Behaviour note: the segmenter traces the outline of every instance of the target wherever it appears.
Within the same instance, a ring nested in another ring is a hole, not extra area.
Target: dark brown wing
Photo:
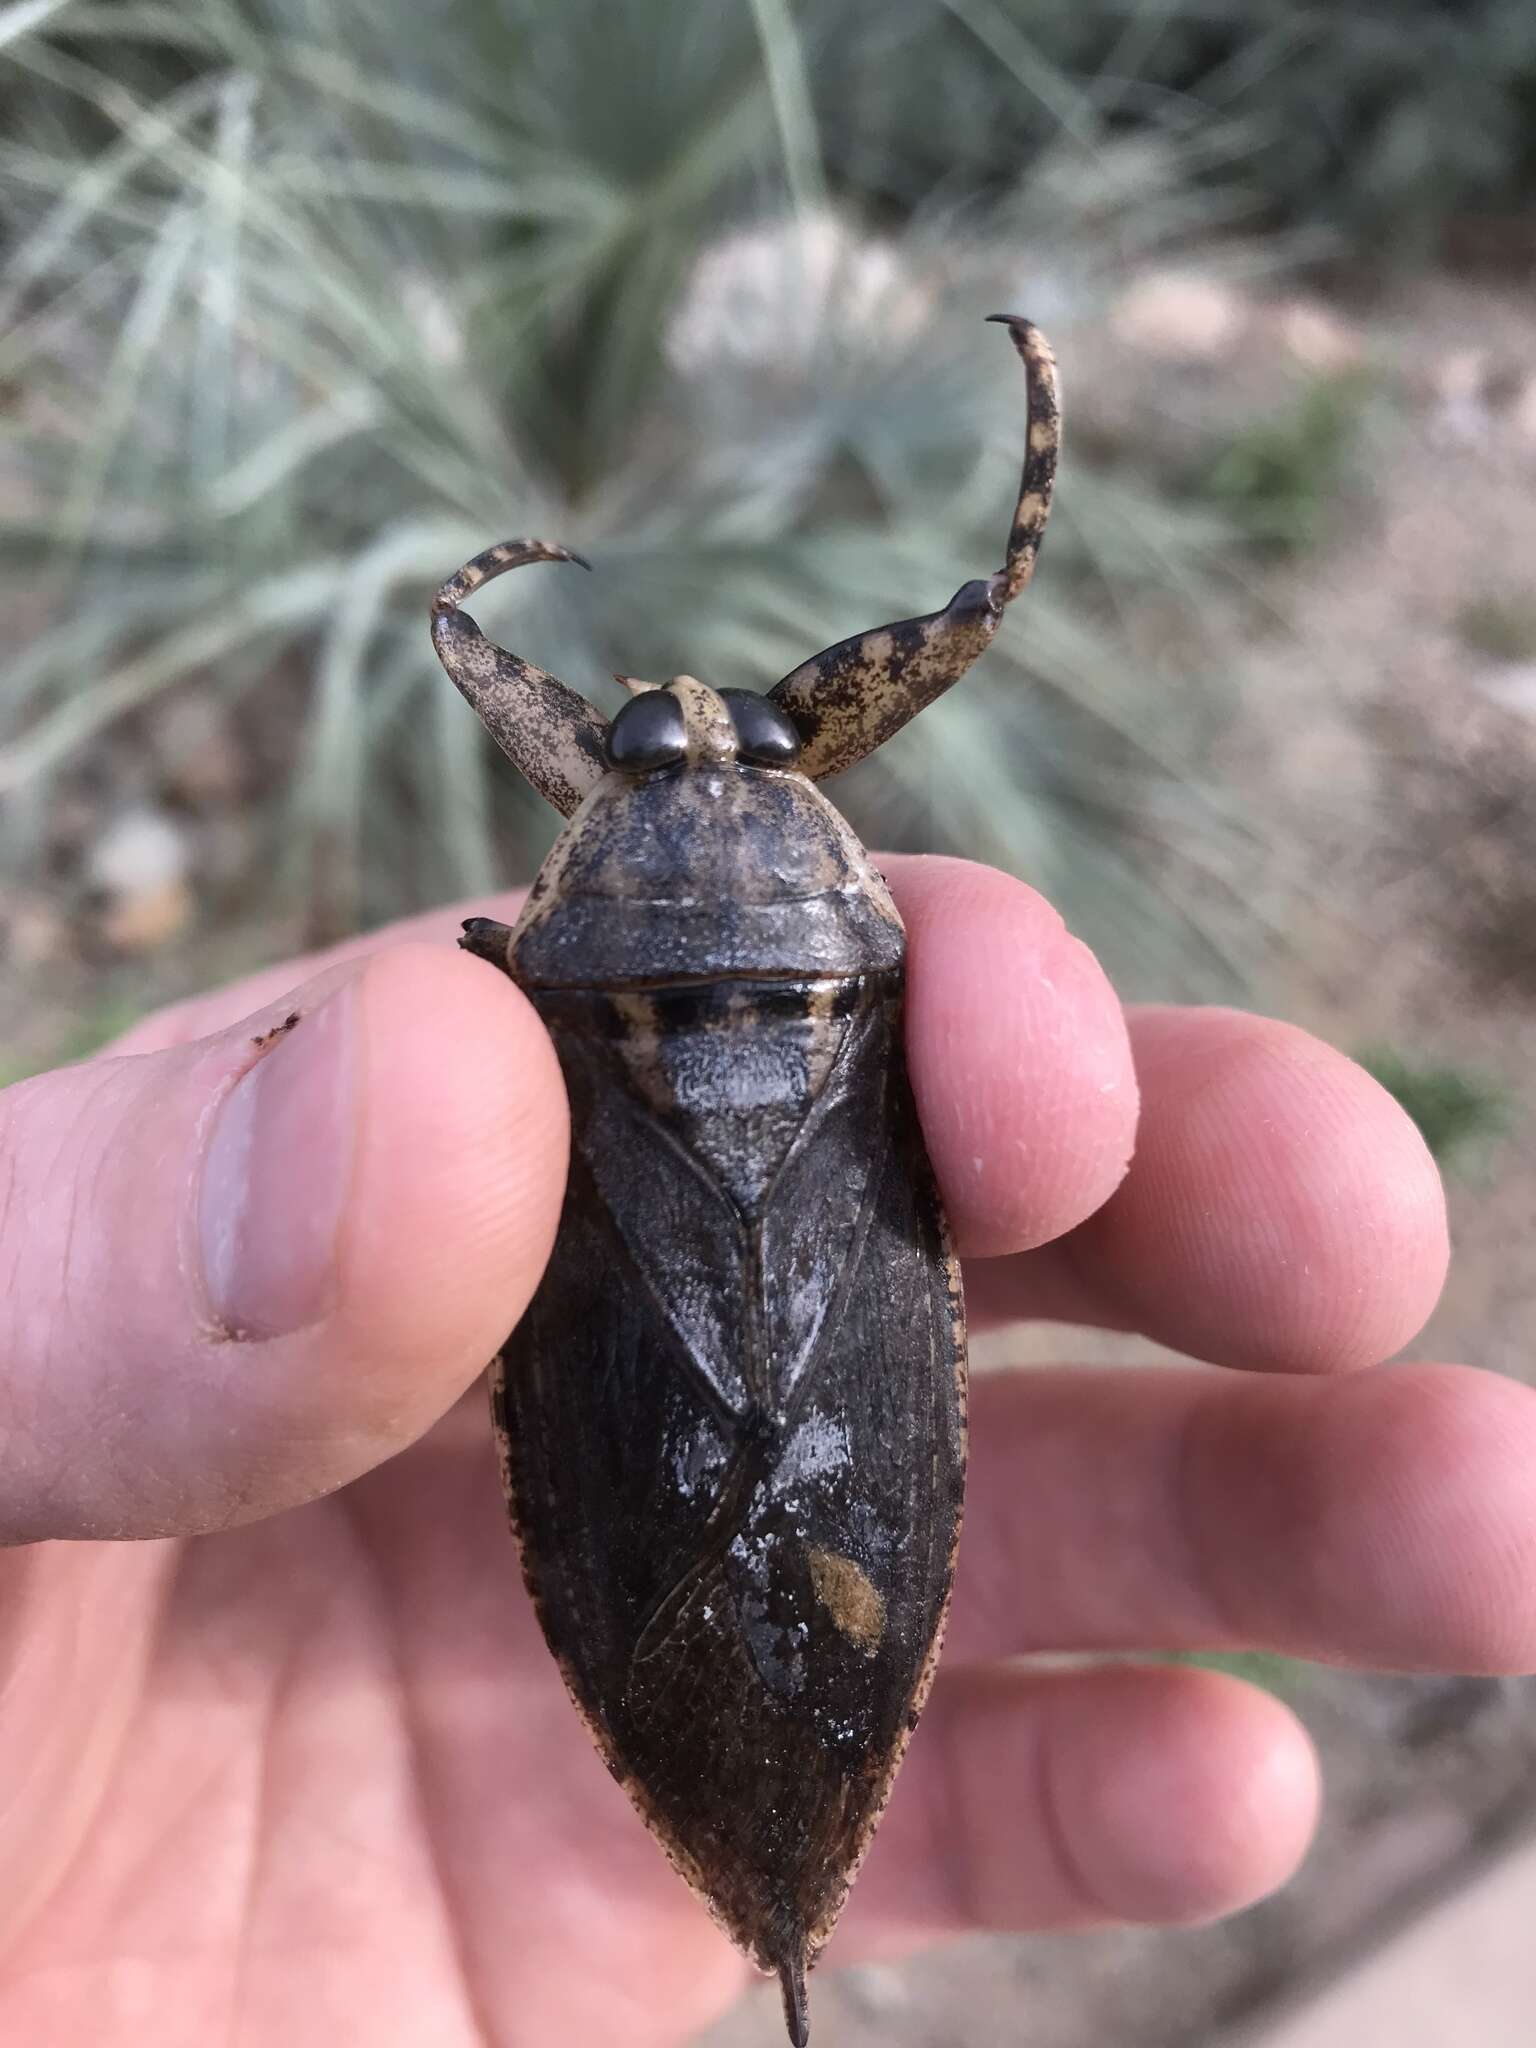
[[[872,977],[816,992],[839,1031],[831,1056],[813,1057],[804,998],[742,984],[678,998],[731,1010],[736,1109],[686,1100],[687,1029],[661,1033],[678,1068],[635,1114],[635,1069],[601,994],[538,995],[570,1082],[578,1143],[557,1250],[531,1309],[499,1361],[511,1504],[530,1587],[552,1648],[607,1760],[672,1858],[735,1939],[763,1966],[793,1979],[825,1941],[886,1795],[925,1687],[949,1586],[963,1473],[963,1340],[957,1281],[901,1060],[897,986]],[[731,1119],[775,1098],[780,1114],[758,1129],[759,1152],[778,1154],[756,1191],[719,1192]],[[694,1284],[705,1261],[726,1255],[731,1214],[748,1226],[733,1266],[734,1326],[719,1288]],[[722,1331],[739,1331],[738,1363],[722,1364]],[[670,1232],[701,1231],[680,1260]],[[633,1175],[613,1150],[620,1127]],[[701,1014],[696,1041],[719,1022]],[[713,1208],[696,1190],[717,1183]]]

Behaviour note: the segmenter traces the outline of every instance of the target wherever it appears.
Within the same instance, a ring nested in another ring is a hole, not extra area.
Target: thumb
[[[536,1287],[558,1220],[568,1141],[564,1091],[553,1049],[528,1001],[491,967],[445,948],[406,943],[342,964],[231,1028],[187,1046],[68,1068],[0,1091],[0,1541],[183,1534],[257,1518],[338,1487],[413,1441],[454,1401],[507,1335]]]

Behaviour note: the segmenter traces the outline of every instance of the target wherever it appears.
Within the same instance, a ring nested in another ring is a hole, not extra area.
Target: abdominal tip
[[[779,1971],[786,2025],[792,2048],[808,2048],[810,2037],[803,1949],[798,1951],[779,1965]]]

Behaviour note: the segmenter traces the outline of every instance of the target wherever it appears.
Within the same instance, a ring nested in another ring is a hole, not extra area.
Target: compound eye
[[[784,712],[766,696],[747,690],[727,688],[718,693],[729,709],[736,732],[738,759],[765,765],[788,766],[798,758],[801,746],[799,734]]]
[[[684,758],[688,738],[683,707],[669,691],[654,688],[634,696],[620,709],[609,727],[606,744],[608,760],[616,768],[635,771],[659,768]]]

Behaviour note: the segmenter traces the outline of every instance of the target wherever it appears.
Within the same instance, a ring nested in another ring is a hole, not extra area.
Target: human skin
[[[649,1840],[572,1713],[519,1585],[476,1378],[535,1288],[557,1221],[569,1136],[557,1062],[530,1005],[495,969],[452,950],[459,912],[444,912],[161,1014],[108,1054],[0,1093],[0,2027],[28,2048],[315,2048],[354,2039],[382,2048],[656,2048],[685,2041],[742,1988],[744,1969]],[[1029,1318],[1137,1329],[1205,1363],[1149,1372],[1062,1367],[981,1375],[973,1393],[972,1480],[952,1626],[937,1688],[827,1966],[968,1931],[1206,1920],[1282,1883],[1306,1850],[1318,1798],[1313,1751],[1282,1703],[1231,1678],[1135,1652],[1247,1647],[1397,1669],[1514,1672],[1536,1663],[1536,1396],[1461,1365],[1379,1365],[1415,1336],[1440,1291],[1447,1244],[1439,1179],[1413,1125],[1361,1069],[1293,1027],[1228,1010],[1122,1009],[1093,958],[1023,884],[959,861],[888,863],[910,936],[909,1034],[914,1083],[980,1324]]]

